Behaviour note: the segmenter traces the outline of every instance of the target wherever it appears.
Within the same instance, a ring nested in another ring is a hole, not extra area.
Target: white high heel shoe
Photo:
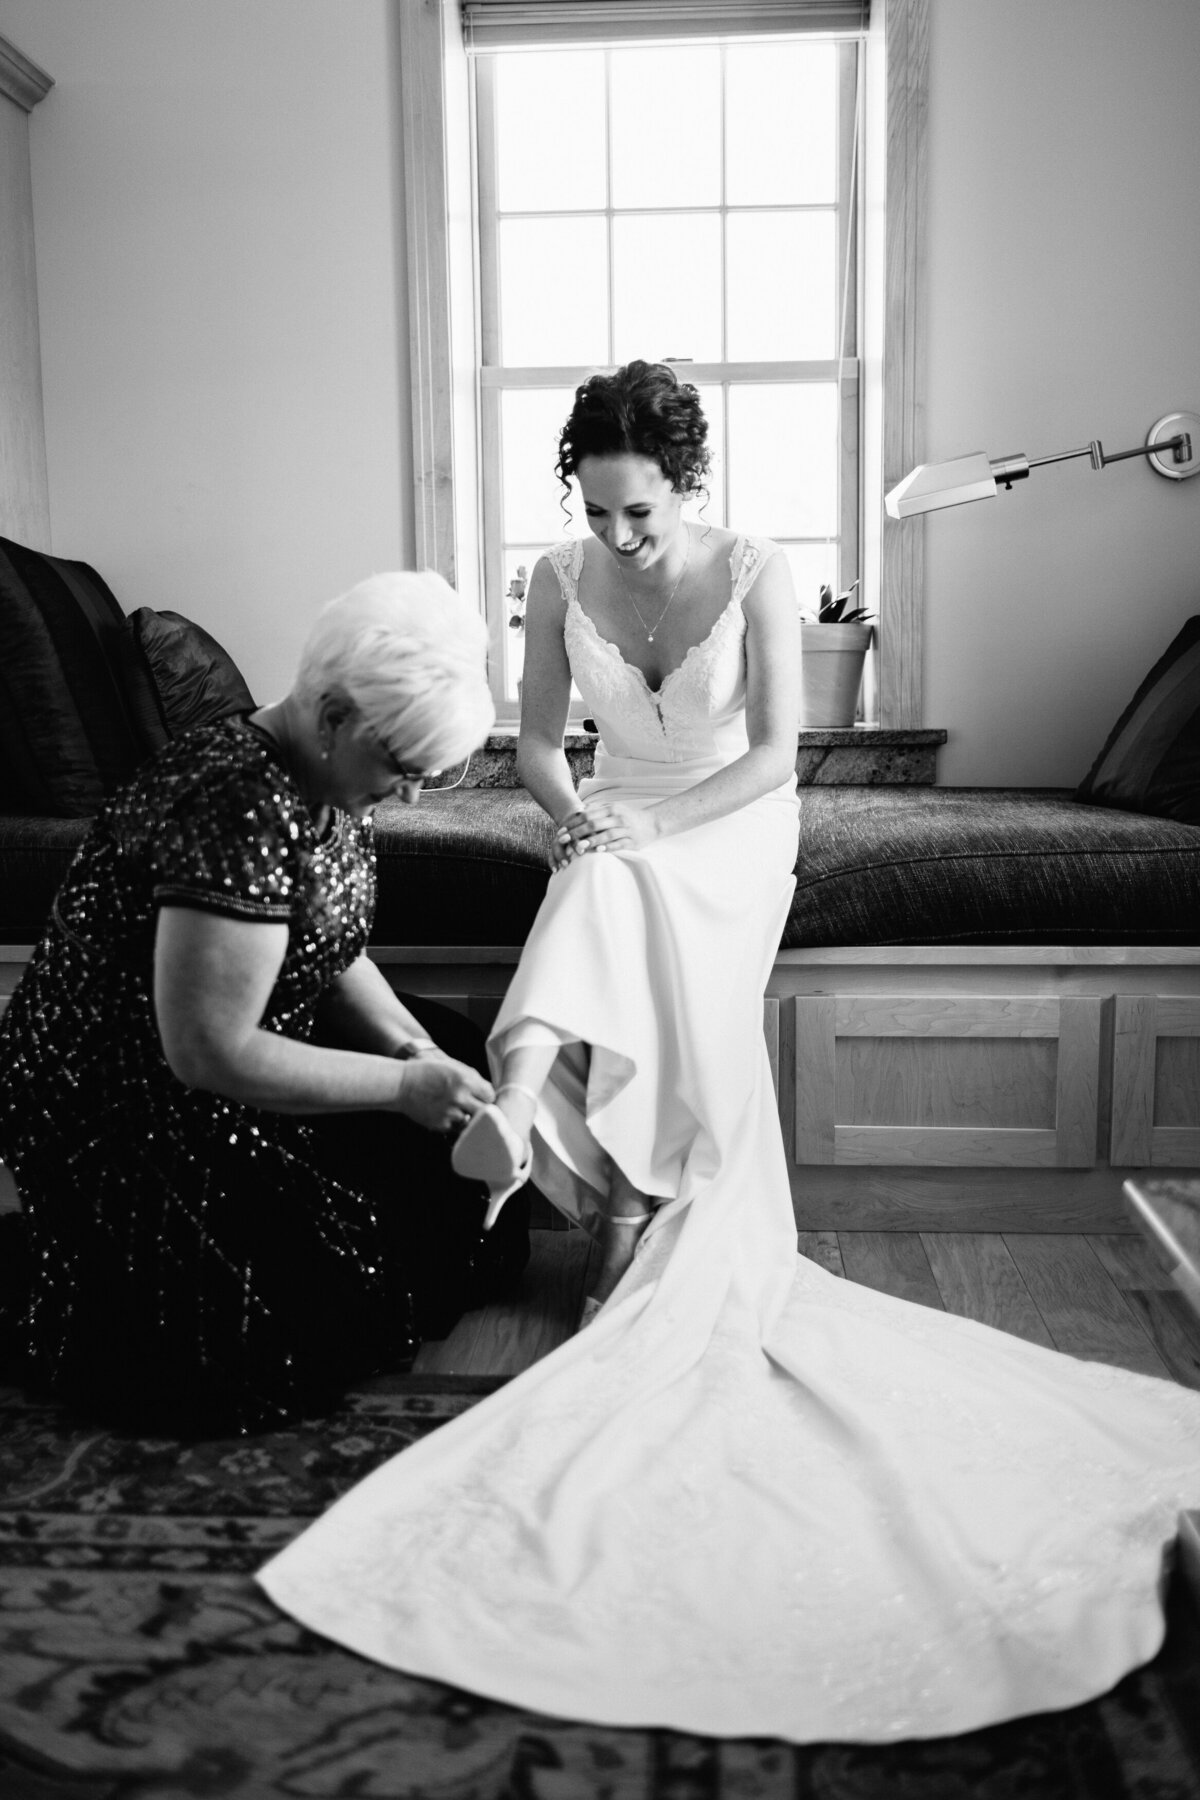
[[[492,1229],[504,1204],[529,1178],[532,1165],[532,1148],[519,1137],[497,1105],[490,1103],[477,1111],[457,1139],[451,1151],[451,1166],[461,1177],[487,1182],[489,1199],[483,1230]],[[506,1083],[496,1090],[497,1096],[509,1090],[523,1093],[537,1104],[538,1095],[520,1084]]]

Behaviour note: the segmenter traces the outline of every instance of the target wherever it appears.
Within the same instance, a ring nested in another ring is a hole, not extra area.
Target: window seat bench
[[[1200,828],[1146,815],[1078,804],[1060,791],[831,786],[803,788],[796,895],[764,999],[764,1024],[791,1168],[798,1227],[807,1230],[1131,1231],[1121,1181],[1157,1169],[1200,1169]],[[520,788],[475,787],[426,794],[416,808],[385,801],[375,816],[380,893],[371,952],[396,987],[442,997],[487,1027],[495,1013],[546,884],[550,823]],[[7,817],[0,821],[0,995],[11,990],[87,821]]]
[[[1120,1184],[1138,1170],[1200,1168],[1200,828],[1142,814],[1082,805],[1061,791],[829,786],[802,788],[797,890],[764,1000],[764,1019],[801,1230],[1131,1231]],[[381,895],[373,952],[397,985],[450,998],[486,1027],[493,1017],[545,884],[550,824],[519,788],[431,793],[416,810],[387,805],[376,815]]]

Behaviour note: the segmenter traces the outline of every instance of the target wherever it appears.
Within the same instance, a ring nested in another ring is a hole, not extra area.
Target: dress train
[[[534,1123],[535,1180],[568,1214],[595,1228],[614,1163],[659,1206],[620,1285],[589,1327],[481,1403],[368,1476],[259,1574],[266,1591],[304,1623],[379,1662],[563,1717],[708,1734],[870,1742],[941,1736],[1091,1699],[1159,1648],[1163,1565],[1181,1507],[1200,1505],[1200,1396],[1162,1381],[1072,1359],[981,1325],[859,1288],[797,1256],[791,1192],[762,1028],[761,996],[787,905],[796,850],[795,795],[790,786],[736,813],[629,853],[586,854],[553,878],[495,1027],[494,1059],[529,1031],[561,1046]],[[574,675],[602,729],[594,791],[642,805],[701,780],[746,750],[744,624],[739,603],[774,547],[741,537],[732,544],[730,607],[656,692],[602,639],[577,602],[583,545],[551,552],[567,602],[566,640]]]

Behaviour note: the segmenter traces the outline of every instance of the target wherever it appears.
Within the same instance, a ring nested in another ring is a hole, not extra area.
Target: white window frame
[[[737,362],[728,360],[680,364],[680,374],[696,385],[728,388],[730,383],[835,383],[839,385],[838,581],[845,588],[861,577],[860,560],[859,377],[856,249],[861,211],[854,188],[856,95],[861,72],[861,45],[851,39],[838,43],[838,236],[835,254],[839,300],[848,248],[852,259],[846,286],[850,301],[842,356],[822,360]],[[498,215],[494,195],[494,159],[483,147],[495,133],[494,60],[486,56],[470,59],[476,140],[481,337],[480,380],[483,583],[488,615],[504,630],[506,579],[502,539],[500,412],[503,392],[531,388],[576,388],[598,365],[507,367],[500,362]],[[516,720],[519,706],[504,693],[502,653],[493,660],[492,681],[499,720]],[[723,518],[730,522],[727,490],[721,497]],[[615,209],[604,208],[610,227]],[[572,717],[582,714],[582,707],[572,704]]]
[[[861,242],[869,300],[862,322],[862,577],[864,598],[879,614],[878,714],[883,729],[919,728],[924,725],[922,697],[923,521],[890,521],[883,512],[883,493],[922,459],[921,253],[928,73],[928,0],[873,0],[867,42],[867,141]],[[417,566],[434,568],[484,607],[480,506],[479,266],[473,231],[471,117],[468,71],[456,0],[406,0],[399,10],[400,83],[409,283],[413,444],[413,533]],[[471,296],[471,305],[452,304],[452,293]]]

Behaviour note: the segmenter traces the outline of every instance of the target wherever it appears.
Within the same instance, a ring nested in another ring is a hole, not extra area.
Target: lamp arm
[[[1097,440],[1089,448],[1094,451],[1099,460],[1093,466],[1102,467],[1110,463],[1138,456],[1148,456],[1166,451],[1173,451],[1175,463],[1182,464],[1190,460],[1192,455],[1192,439],[1190,433],[1185,432],[1170,438],[1118,453],[1105,453]]]
[[[989,466],[996,482],[1011,490],[1013,481],[1027,478],[1031,469],[1082,457],[1089,457],[1094,469],[1101,470],[1110,463],[1138,456],[1149,456],[1172,450],[1176,463],[1183,464],[1190,460],[1192,453],[1192,438],[1186,431],[1170,438],[1118,453],[1106,453],[1100,441],[1095,439],[1082,448],[1032,459],[1021,454],[990,460]]]
[[[883,497],[889,517],[897,519],[996,496],[999,486],[1010,490],[1015,481],[1027,479],[1032,468],[1087,457],[1096,471],[1112,463],[1137,457],[1148,459],[1150,468],[1173,482],[1182,482],[1200,474],[1200,412],[1176,411],[1162,415],[1152,423],[1143,446],[1107,455],[1098,439],[1078,448],[1033,459],[1022,453],[991,460],[983,450],[940,463],[918,465]]]

